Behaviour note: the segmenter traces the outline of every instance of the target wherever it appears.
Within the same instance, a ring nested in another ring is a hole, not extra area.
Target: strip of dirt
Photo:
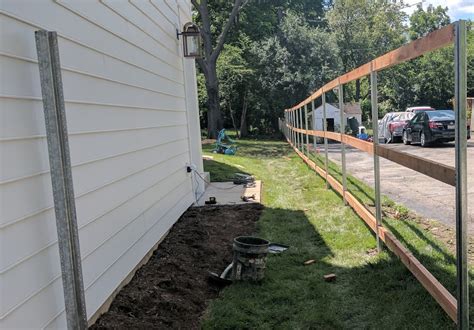
[[[130,283],[121,290],[114,300],[108,312],[101,316],[90,329],[129,328],[165,328],[196,329],[200,328],[200,320],[210,300],[218,296],[219,287],[208,282],[208,271],[221,272],[232,260],[232,241],[235,236],[254,234],[257,222],[264,206],[252,203],[240,205],[194,207],[185,212],[174,226],[147,263],[137,271]]]

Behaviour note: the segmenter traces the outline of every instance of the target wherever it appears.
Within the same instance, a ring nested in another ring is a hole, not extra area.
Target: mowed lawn
[[[326,190],[324,181],[301,161],[286,143],[278,141],[256,141],[247,140],[238,142],[239,148],[236,156],[229,156],[212,153],[212,145],[203,145],[204,154],[212,156],[213,160],[205,161],[205,170],[211,172],[211,179],[215,181],[231,180],[234,172],[248,172],[263,181],[263,202],[266,207],[259,222],[257,235],[270,241],[291,245],[290,250],[278,255],[268,255],[265,281],[259,284],[236,283],[224,289],[218,298],[212,302],[203,320],[203,327],[207,329],[308,329],[372,328],[383,329],[440,329],[455,328],[454,324],[434,300],[396,257],[386,250],[379,254],[374,253],[376,242],[372,233],[350,207],[344,205],[339,195],[331,190]],[[454,259],[445,248],[413,223],[389,220],[401,240],[411,248],[414,253],[440,280],[450,291],[455,292],[455,276]],[[338,275],[336,281],[330,283],[323,281],[323,276],[330,273]],[[315,263],[305,266],[304,261],[315,258]]]

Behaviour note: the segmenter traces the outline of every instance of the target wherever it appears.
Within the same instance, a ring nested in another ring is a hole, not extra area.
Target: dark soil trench
[[[257,221],[263,209],[263,205],[251,203],[242,205],[194,207],[186,211],[177,222],[146,264],[137,271],[131,282],[122,289],[114,300],[109,310],[98,319],[91,329],[125,328],[164,328],[199,329],[201,318],[210,300],[217,297],[220,288],[208,281],[208,271],[221,272],[232,260],[232,241],[235,236],[255,234]]]

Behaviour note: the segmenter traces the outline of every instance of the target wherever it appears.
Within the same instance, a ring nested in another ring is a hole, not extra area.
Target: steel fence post
[[[467,258],[467,209],[468,205],[467,194],[467,110],[466,106],[467,100],[467,76],[466,37],[466,25],[465,21],[461,20],[455,23],[454,63],[455,73],[455,159],[456,181],[456,237],[457,291],[457,323],[458,329],[469,329],[469,286]]]
[[[87,319],[79,241],[73,184],[68,138],[66,116],[62,84],[60,60],[56,32],[50,32],[41,30],[35,32],[35,36],[41,85],[49,158],[58,240],[58,244],[62,278],[67,325],[68,329],[87,329]]]
[[[303,123],[302,119],[303,107],[299,108],[299,121],[300,129],[303,129]],[[304,133],[300,133],[300,142],[301,152],[305,153],[304,152]]]
[[[343,86],[339,85],[339,97],[340,119],[340,123],[341,145],[341,168],[342,174],[343,196],[343,201],[345,205],[347,205],[346,196],[347,185],[346,170],[346,162],[345,145],[343,141],[345,133],[345,122],[346,124],[344,113],[344,105]]]
[[[326,101],[325,92],[323,92],[322,95],[323,116],[323,126],[324,136],[325,156],[325,172],[326,188],[329,188],[328,177],[328,143],[326,134],[327,132],[327,127],[326,108]]]
[[[298,136],[298,132],[295,130],[298,129],[298,119],[296,115],[296,110],[293,110],[293,133],[295,136],[295,145],[296,149],[298,149],[298,145],[299,141]]]
[[[295,116],[296,128],[298,129],[300,128],[299,117],[299,109],[298,107],[295,111]],[[300,150],[300,142],[301,138],[300,137],[300,133],[298,132],[296,132],[297,141],[297,145],[296,145],[298,150]]]
[[[309,136],[307,130],[308,132],[308,115],[307,106],[306,104],[304,108],[305,116],[305,120],[306,138],[306,154],[309,158]]]
[[[296,138],[295,125],[295,121],[294,110],[292,110],[291,113],[292,129],[292,142],[295,147],[296,145]]]
[[[315,103],[313,99],[312,102],[312,124],[311,126],[314,131],[316,129],[314,124],[315,124],[316,113],[315,112]],[[313,143],[315,155],[318,156],[316,155],[317,151],[317,143],[316,136],[313,136]]]
[[[371,62],[370,82],[371,84],[371,96],[372,118],[373,139],[374,159],[374,170],[375,192],[376,224],[376,229],[377,248],[380,253],[382,247],[381,242],[379,235],[379,228],[381,225],[382,220],[381,207],[380,175],[380,168],[379,157],[377,154],[377,147],[379,143],[378,138],[378,122],[377,79],[377,72],[373,70],[373,62]]]

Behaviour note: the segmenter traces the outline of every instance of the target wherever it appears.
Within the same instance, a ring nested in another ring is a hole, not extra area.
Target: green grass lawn
[[[279,255],[269,255],[267,263],[266,278],[261,284],[237,283],[223,290],[218,299],[212,302],[203,321],[203,327],[209,329],[241,328],[294,329],[308,328],[327,329],[352,328],[389,328],[438,329],[455,328],[454,324],[434,300],[395,256],[386,250],[379,254],[372,253],[376,243],[372,233],[350,207],[344,206],[340,196],[331,190],[326,190],[324,181],[304,164],[286,143],[277,141],[239,141],[239,149],[235,157],[211,153],[212,145],[203,146],[204,153],[213,156],[213,160],[204,162],[205,169],[211,172],[211,179],[215,181],[231,180],[234,172],[246,172],[263,181],[263,201],[265,209],[259,222],[257,235],[271,241],[290,245],[291,249]],[[385,223],[395,234],[452,293],[455,289],[455,273],[454,260],[445,247],[417,226],[415,222],[385,219]],[[370,204],[373,197],[371,188],[351,177],[348,186],[361,201]],[[323,275],[334,272],[338,279],[332,283],[324,282]],[[338,168],[331,163],[331,174],[338,178]],[[316,263],[304,267],[303,262],[309,259],[315,259]]]

